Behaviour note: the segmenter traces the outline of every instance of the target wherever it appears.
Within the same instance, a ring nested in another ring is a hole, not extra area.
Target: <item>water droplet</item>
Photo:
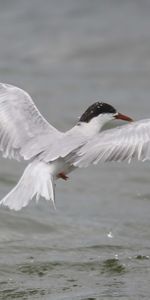
[[[114,237],[111,231],[107,234],[108,238],[113,238]]]

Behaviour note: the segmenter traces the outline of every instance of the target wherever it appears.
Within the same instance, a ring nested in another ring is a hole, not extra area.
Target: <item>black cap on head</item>
[[[88,123],[91,119],[99,115],[100,114],[109,114],[109,113],[113,114],[117,113],[116,109],[112,106],[106,103],[101,102],[97,102],[93,104],[84,112],[79,121],[81,122],[85,122]]]

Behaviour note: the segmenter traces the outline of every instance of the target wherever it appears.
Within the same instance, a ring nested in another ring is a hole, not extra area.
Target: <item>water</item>
[[[38,299],[63,300],[136,299],[149,299],[150,291],[150,220],[149,216],[150,206],[149,171],[149,163],[135,163],[130,165],[113,163],[78,171],[71,174],[68,182],[58,182],[56,191],[57,211],[55,212],[50,204],[42,201],[36,206],[34,202],[28,207],[17,213],[4,208],[0,209],[0,299]],[[89,0],[75,1],[71,0],[41,1],[37,0],[15,1],[6,0],[0,3],[0,59],[1,81],[15,84],[27,90],[33,97],[39,108],[46,118],[59,129],[66,130],[75,124],[76,120],[87,106],[99,99],[107,101],[120,111],[138,119],[150,116],[150,54],[150,1]],[[23,171],[24,164],[1,159],[0,180],[0,197],[4,196],[14,185]]]

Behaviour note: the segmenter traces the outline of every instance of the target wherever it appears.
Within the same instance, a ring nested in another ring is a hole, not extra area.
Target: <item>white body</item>
[[[12,209],[18,210],[27,205],[35,195],[37,200],[41,196],[48,200],[55,201],[55,180],[59,178],[59,174],[63,173],[65,176],[76,168],[86,167],[90,164],[95,164],[99,162],[131,160],[132,158],[136,158],[142,160],[150,159],[150,120],[144,120],[113,129],[101,132],[103,125],[113,119],[116,115],[109,113],[100,114],[92,118],[88,123],[84,122],[79,122],[71,129],[64,133],[60,132],[46,121],[35,106],[30,96],[24,91],[11,85],[5,84],[0,84],[0,149],[3,153],[3,157],[13,158],[19,160],[23,159],[30,161],[19,182],[9,194],[1,200],[0,204],[7,206]]]

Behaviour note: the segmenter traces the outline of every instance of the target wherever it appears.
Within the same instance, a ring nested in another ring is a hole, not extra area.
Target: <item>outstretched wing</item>
[[[97,164],[98,162],[117,161],[122,161],[126,160],[129,161],[134,158],[142,161],[150,159],[150,118],[145,120],[138,121],[127,125],[104,131],[99,134],[93,138],[84,145],[74,153],[74,155],[68,157],[68,161],[69,161],[76,167],[87,167],[91,164]]]
[[[24,158],[25,159],[29,159],[34,156],[38,154],[44,146],[48,138],[49,139],[61,135],[61,133],[47,122],[40,113],[34,104],[30,96],[26,92],[19,88],[11,85],[7,84],[0,83],[0,150],[3,152],[3,156],[16,159]]]

